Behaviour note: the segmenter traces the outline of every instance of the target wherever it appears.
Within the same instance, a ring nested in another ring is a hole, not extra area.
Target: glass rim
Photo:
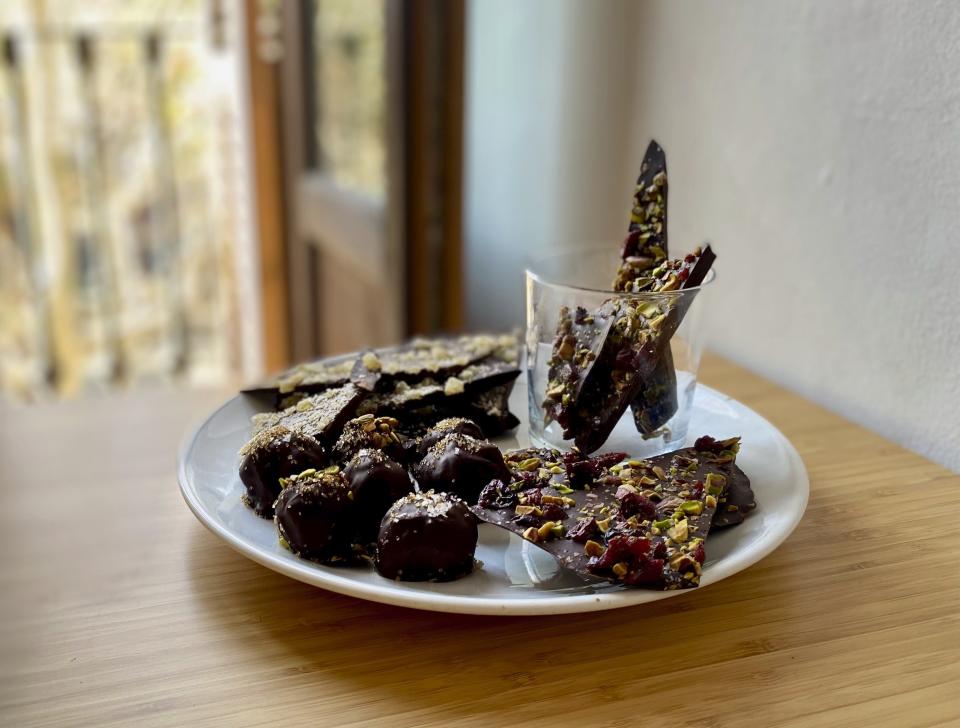
[[[537,264],[559,259],[566,256],[587,255],[593,254],[598,255],[608,251],[607,249],[593,248],[565,251],[530,263],[524,267],[526,277],[533,280],[539,284],[559,289],[588,293],[603,294],[612,296],[648,298],[652,296],[682,296],[686,294],[691,294],[711,285],[717,277],[716,268],[712,265],[703,281],[699,286],[668,291],[648,291],[640,292],[616,291],[611,288],[600,288],[571,284],[552,280],[534,269]]]

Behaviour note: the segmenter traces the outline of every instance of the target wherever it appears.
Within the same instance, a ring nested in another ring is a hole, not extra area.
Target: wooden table
[[[390,725],[631,726],[655,716],[659,725],[728,726],[756,725],[908,726],[960,724],[960,482],[960,477],[717,358],[707,358],[702,379],[753,407],[783,430],[804,457],[813,486],[809,508],[798,530],[778,551],[748,570],[718,584],[652,605],[577,616],[532,618],[472,617],[419,612],[346,598],[284,578],[240,556],[205,530],[191,515],[177,492],[174,460],[179,440],[191,422],[223,398],[225,393],[155,392],[24,409],[0,408],[0,544],[2,577],[0,723],[92,725]]]

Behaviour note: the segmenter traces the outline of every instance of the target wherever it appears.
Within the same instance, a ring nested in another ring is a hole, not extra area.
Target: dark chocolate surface
[[[292,431],[305,433],[317,438],[322,444],[337,439],[343,426],[355,413],[363,398],[363,392],[350,383],[341,387],[327,390],[321,393],[306,397],[280,412],[272,412],[253,415],[252,422],[255,433],[280,425]]]
[[[464,369],[485,359],[516,367],[519,360],[519,342],[515,336],[505,335],[476,334],[449,338],[415,339],[399,347],[377,351],[372,349],[362,353],[355,362],[350,377],[356,385],[368,391],[387,391],[398,381],[416,384],[429,379],[441,384]]]
[[[470,574],[474,567],[474,556],[478,538],[477,522],[474,515],[462,500],[450,494],[429,492],[411,494],[396,502],[384,516],[377,541],[376,564],[377,571],[386,578],[408,581],[449,581]]]

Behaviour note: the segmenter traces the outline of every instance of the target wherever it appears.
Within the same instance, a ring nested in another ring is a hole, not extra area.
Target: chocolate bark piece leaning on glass
[[[709,442],[723,446],[721,458],[713,449],[686,448],[647,460],[629,460],[605,468],[587,490],[564,488],[559,473],[551,484],[529,487],[524,483],[509,485],[495,482],[485,488],[474,511],[480,519],[519,534],[555,556],[562,565],[586,578],[599,577],[629,586],[662,589],[688,588],[698,585],[705,556],[705,544],[717,506],[730,484],[747,478],[734,462],[740,439],[734,438],[719,443],[708,437]],[[506,462],[514,460],[508,452]]]
[[[574,419],[574,409],[581,389],[597,359],[614,322],[616,311],[610,306],[605,305],[593,313],[582,307],[577,307],[573,312],[567,307],[560,307],[557,330],[548,364],[548,379],[543,405],[546,422],[556,421],[561,427],[565,438],[573,438],[572,424]]]
[[[645,154],[635,189],[628,234],[622,246],[621,263],[614,281],[614,290],[624,290],[624,286],[639,275],[654,268],[666,260],[669,254],[667,217],[668,213],[668,178],[665,154],[662,148],[652,139]],[[676,374],[671,352],[668,346],[659,358],[653,371],[641,386],[638,395],[630,405],[637,430],[645,437],[653,436],[676,412],[678,405],[676,394]]]
[[[591,453],[603,444],[629,404],[635,400],[643,385],[648,380],[690,305],[690,297],[677,298],[667,295],[653,301],[624,298],[608,300],[601,308],[613,322],[594,365],[586,372],[574,405],[571,421],[567,429],[582,452]],[[630,284],[632,292],[664,293],[696,287],[702,282],[716,257],[708,245],[703,249],[698,249],[682,260],[669,260]]]

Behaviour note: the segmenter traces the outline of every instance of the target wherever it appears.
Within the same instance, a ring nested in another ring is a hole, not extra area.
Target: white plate
[[[272,521],[260,518],[241,503],[242,485],[238,476],[238,451],[250,435],[250,416],[263,409],[263,401],[240,394],[213,412],[181,448],[179,460],[179,487],[190,509],[205,526],[239,552],[266,567],[299,580],[343,594],[384,603],[436,611],[477,614],[525,615],[571,613],[622,607],[669,598],[679,593],[628,589],[614,585],[586,584],[574,575],[559,569],[552,557],[517,536],[495,526],[481,525],[477,556],[484,567],[464,579],[448,583],[406,583],[389,580],[364,567],[327,567],[297,558],[279,545]],[[799,523],[807,503],[810,482],[797,451],[777,429],[746,406],[702,384],[696,390],[689,442],[704,433],[719,438],[742,435],[742,449],[737,462],[750,477],[759,506],[742,525],[710,535],[700,589],[753,565],[780,545]],[[511,398],[511,410],[526,421],[526,386],[519,380]],[[496,440],[504,449],[528,445],[525,421],[513,436]]]

